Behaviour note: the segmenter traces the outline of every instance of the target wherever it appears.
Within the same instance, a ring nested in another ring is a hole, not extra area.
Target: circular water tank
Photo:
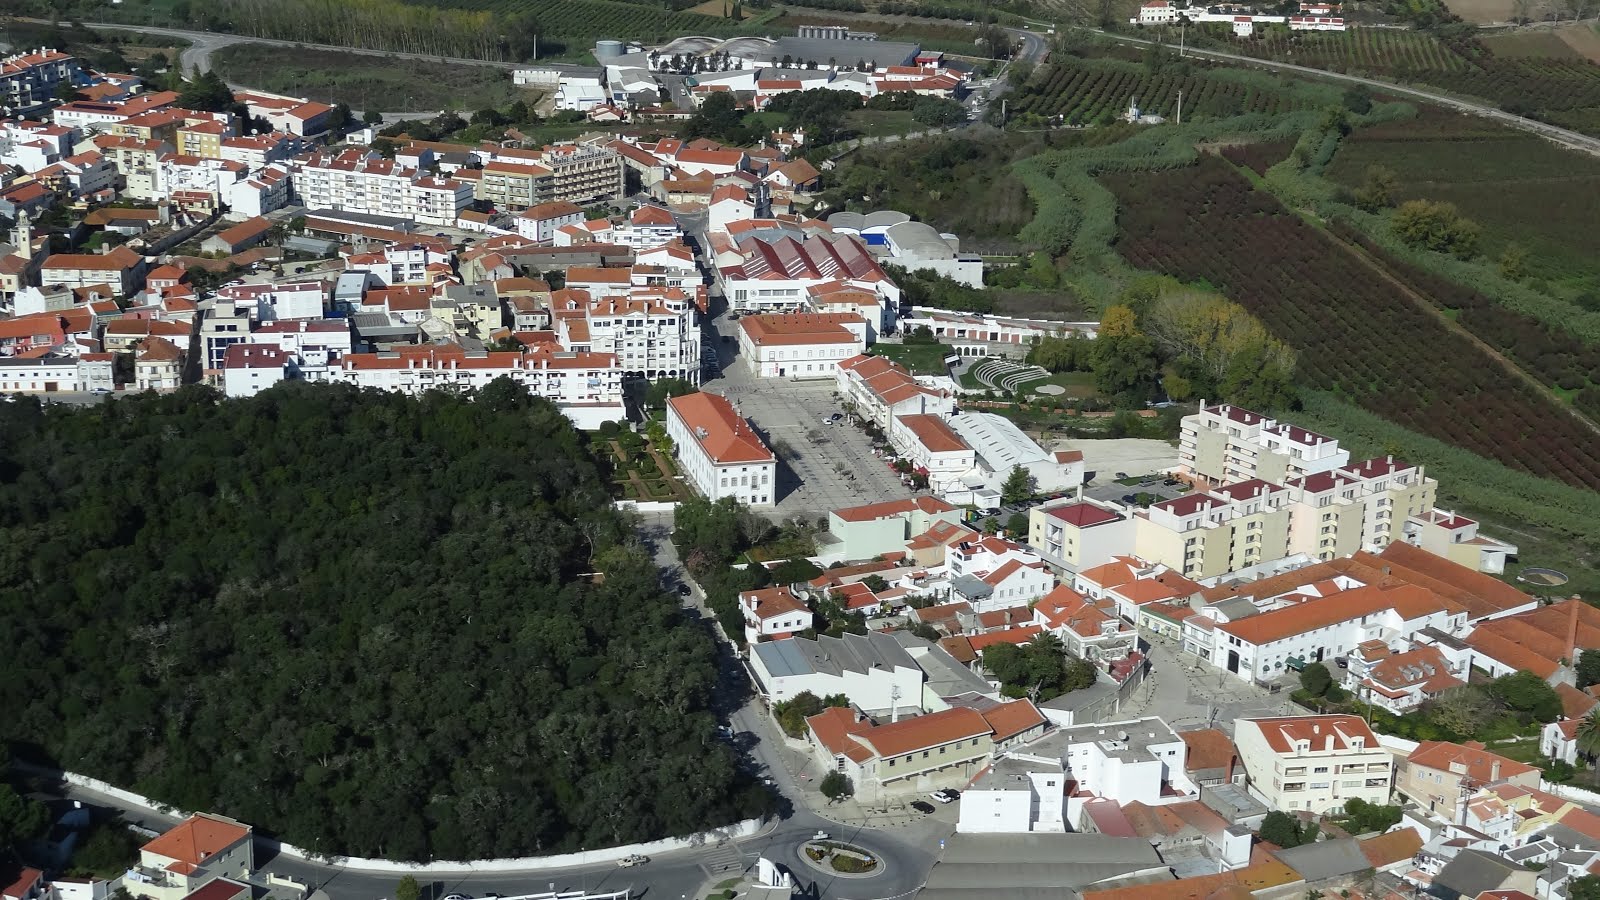
[[[625,46],[621,41],[613,40],[600,40],[595,45],[594,52],[596,59],[602,62],[622,56],[625,52]]]

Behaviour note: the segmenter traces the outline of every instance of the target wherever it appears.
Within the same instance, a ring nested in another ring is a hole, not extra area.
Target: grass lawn
[[[1098,396],[1099,392],[1095,386],[1093,372],[1065,372],[1054,374],[1047,378],[1024,383],[1022,387],[1040,396],[1057,396],[1066,398],[1081,399]],[[1041,394],[1037,389],[1046,385],[1052,385],[1062,387],[1066,393],[1058,395]]]
[[[540,94],[514,86],[507,71],[489,67],[455,66],[342,52],[302,49],[286,52],[281,48],[240,43],[219,50],[212,56],[213,64],[229,82],[330,103],[345,102],[356,110],[401,111],[474,110],[490,107],[502,108],[520,98],[533,106]]]
[[[845,115],[845,128],[861,136],[872,137],[907,133],[924,128],[921,124],[914,121],[910,111],[902,110],[889,111],[863,109],[851,111]]]
[[[952,346],[941,344],[901,344],[879,343],[869,349],[869,354],[886,357],[898,363],[915,375],[943,375],[948,371],[943,358],[955,354]]]

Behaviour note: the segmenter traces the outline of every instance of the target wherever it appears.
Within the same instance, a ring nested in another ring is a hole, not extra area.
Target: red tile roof
[[[1080,502],[1048,509],[1046,515],[1078,528],[1085,528],[1125,520],[1121,514],[1087,502]]]
[[[772,462],[776,458],[727,400],[715,394],[698,392],[668,399],[669,406],[700,443],[701,447],[710,459],[717,464]]]
[[[142,850],[158,856],[198,865],[202,864],[209,858],[228,849],[240,841],[248,838],[251,830],[236,823],[204,814],[195,814],[144,845]]]
[[[1002,741],[1045,724],[1045,716],[1029,700],[1017,700],[1009,703],[1005,703],[979,712],[992,731],[994,740]]]
[[[1426,589],[1410,585],[1400,585],[1387,589],[1369,586],[1357,588],[1219,625],[1217,629],[1258,646],[1392,608],[1406,620],[1413,620],[1433,612],[1448,611],[1455,607]]]
[[[1461,774],[1481,785],[1534,772],[1535,768],[1488,751],[1481,745],[1471,746],[1442,741],[1423,741],[1407,757],[1408,763],[1414,766]],[[1455,767],[1459,765],[1465,770],[1458,772]],[[1499,764],[1497,771],[1494,763]]]
[[[1324,751],[1327,740],[1332,737],[1334,750],[1352,749],[1351,738],[1363,738],[1363,750],[1381,750],[1376,737],[1361,717],[1350,715],[1323,715],[1282,717],[1238,720],[1237,727],[1249,725],[1259,729],[1271,749],[1278,753],[1291,753],[1297,741],[1308,741],[1312,751]]]
[[[915,510],[920,510],[927,514],[953,512],[956,508],[949,503],[931,496],[922,495],[908,499],[897,500],[846,508],[833,511],[833,515],[847,522],[862,522],[894,517],[908,514]]]

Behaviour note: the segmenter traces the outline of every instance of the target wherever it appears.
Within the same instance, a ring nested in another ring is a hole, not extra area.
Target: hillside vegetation
[[[210,389],[113,400],[92,410],[18,400],[0,412],[0,625],[10,642],[0,669],[0,734],[17,752],[122,785],[181,808],[220,811],[309,850],[412,860],[522,856],[681,835],[767,811],[769,798],[716,739],[707,705],[716,677],[712,642],[659,587],[655,566],[607,502],[603,473],[557,408],[501,380],[470,398],[434,392],[421,399],[338,387],[293,385],[226,403]]]

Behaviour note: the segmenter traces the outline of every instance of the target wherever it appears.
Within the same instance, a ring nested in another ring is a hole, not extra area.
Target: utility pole
[[[1176,124],[1181,126],[1182,120],[1182,105],[1183,93],[1181,89],[1177,92],[1177,107]]]
[[[1184,57],[1184,42],[1186,31],[1186,22],[1184,23],[1180,23],[1180,59]]]

